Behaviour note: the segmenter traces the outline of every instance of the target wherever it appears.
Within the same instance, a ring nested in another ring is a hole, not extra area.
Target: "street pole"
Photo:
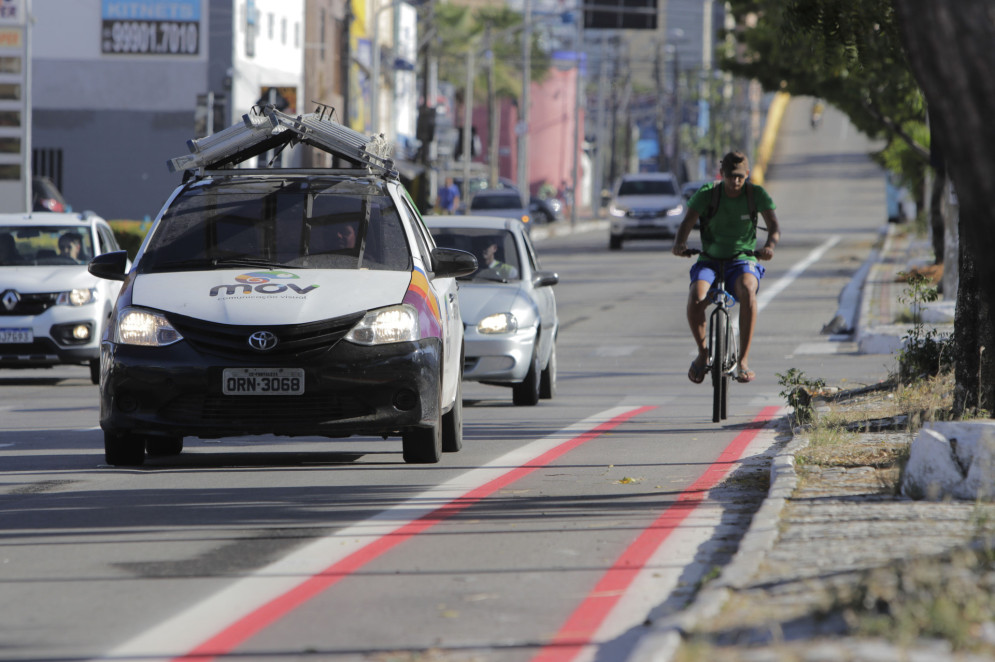
[[[523,61],[523,83],[521,103],[519,108],[518,141],[517,182],[521,195],[527,201],[530,194],[529,187],[529,154],[528,131],[530,115],[531,59],[531,40],[532,0],[524,0],[523,18],[524,28],[522,35]]]
[[[373,23],[373,34],[371,60],[371,132],[375,135],[377,132],[379,121],[379,96],[380,74],[380,56],[379,15],[380,11],[379,0],[373,0],[373,9],[372,13]]]
[[[464,103],[464,120],[462,136],[463,182],[463,190],[461,194],[461,203],[465,209],[469,210],[471,147],[474,72],[475,66],[475,50],[472,45],[467,54],[466,70],[466,83]]]
[[[581,70],[581,52],[583,24],[583,13],[578,9],[575,16],[576,26],[574,52],[576,67],[576,76],[575,85],[573,147],[572,198],[570,206],[570,219],[572,227],[576,226],[578,218],[578,208],[581,197],[581,189],[579,179],[580,134],[581,130],[580,119],[581,100],[583,88]]]

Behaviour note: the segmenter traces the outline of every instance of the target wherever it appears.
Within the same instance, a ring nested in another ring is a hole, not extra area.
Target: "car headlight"
[[[345,339],[352,342],[363,345],[376,345],[420,340],[419,320],[417,310],[409,304],[402,304],[369,312],[346,334]]]
[[[684,205],[679,205],[670,209],[666,212],[667,216],[675,216],[683,214],[684,210]]]
[[[126,308],[118,315],[115,333],[115,341],[119,344],[158,347],[167,346],[182,339],[180,333],[174,328],[162,314],[135,308]]]
[[[477,324],[477,332],[484,334],[493,334],[512,333],[518,329],[518,322],[516,318],[513,314],[505,312],[490,315],[482,320]]]
[[[81,306],[92,303],[96,300],[96,288],[78,288],[68,291],[59,293],[56,302],[57,305]]]
[[[616,217],[625,217],[627,210],[616,205],[613,204],[609,206],[609,215]]]

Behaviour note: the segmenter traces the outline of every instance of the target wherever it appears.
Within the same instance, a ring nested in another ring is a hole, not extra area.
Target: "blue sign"
[[[102,0],[102,19],[107,20],[171,21],[199,21],[201,17],[201,8],[202,0]]]

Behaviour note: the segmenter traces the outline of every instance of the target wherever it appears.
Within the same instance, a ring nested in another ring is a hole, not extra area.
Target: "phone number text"
[[[190,22],[128,21],[104,20],[102,30],[102,53],[109,54],[187,55],[196,55],[199,51],[199,24]]]

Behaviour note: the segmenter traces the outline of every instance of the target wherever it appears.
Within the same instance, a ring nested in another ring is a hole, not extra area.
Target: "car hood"
[[[510,283],[479,283],[461,282],[459,291],[460,311],[464,323],[473,326],[489,315],[501,312],[510,312],[515,309],[529,307],[527,294],[523,286]]]
[[[68,265],[66,266],[30,266],[0,267],[0,291],[12,289],[22,293],[43,293],[67,291],[76,288],[95,287],[100,279],[88,273],[86,265]]]
[[[684,203],[683,198],[679,195],[627,195],[623,196],[618,196],[615,200],[616,205],[625,209],[635,210],[640,209],[655,209],[674,208]]]
[[[364,270],[248,270],[209,271],[142,274],[135,279],[132,295],[132,304],[219,323],[232,324],[283,324],[312,322],[401,303],[412,279],[412,272]]]

